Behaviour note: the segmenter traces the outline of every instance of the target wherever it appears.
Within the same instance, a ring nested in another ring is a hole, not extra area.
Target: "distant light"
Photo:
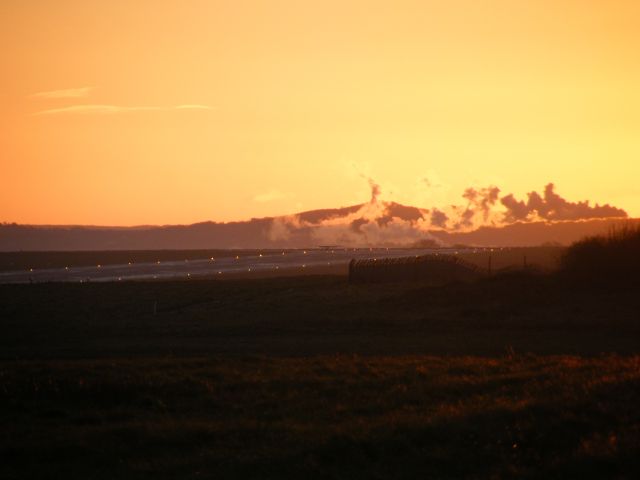
[[[251,268],[248,268],[248,272],[251,272]]]
[[[121,281],[122,279],[122,277],[118,277],[118,281]]]
[[[264,255],[260,254],[259,253],[259,257],[262,257]]]
[[[276,266],[275,268],[276,270],[279,269],[279,266]]]
[[[213,261],[214,261],[214,257],[211,257],[210,260]]]
[[[67,270],[70,268],[67,266],[64,267],[66,271]]]
[[[236,256],[235,259],[238,260],[239,260],[239,256]]]
[[[128,262],[128,265],[130,266],[133,264],[130,262]]]
[[[189,277],[192,275],[189,273],[187,273],[187,276]]]
[[[305,250],[302,252],[305,254],[307,254],[307,251]]]
[[[160,264],[160,263],[159,259],[156,263],[159,264]]]
[[[99,264],[98,263],[97,268],[101,268],[101,265]]]
[[[30,268],[29,271],[32,272],[33,272],[33,268]]]
[[[282,253],[283,257],[285,254],[284,250]]]
[[[302,268],[305,268],[306,266],[306,264],[304,264],[303,263]]]

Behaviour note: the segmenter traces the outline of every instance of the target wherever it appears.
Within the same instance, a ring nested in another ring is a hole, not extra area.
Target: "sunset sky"
[[[99,2],[60,0],[3,0],[0,4],[0,179],[0,221],[39,224],[139,225],[238,220],[360,203],[369,199],[369,177],[380,185],[383,198],[426,208],[460,202],[464,188],[495,185],[519,199],[553,181],[564,198],[614,204],[640,217],[640,2],[591,0],[479,1],[266,1],[114,0]]]

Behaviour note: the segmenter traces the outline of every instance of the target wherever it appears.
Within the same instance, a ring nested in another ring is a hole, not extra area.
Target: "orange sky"
[[[115,225],[186,223],[207,220],[224,221],[359,203],[369,198],[369,186],[362,176],[376,179],[386,198],[423,207],[459,202],[464,187],[494,185],[519,197],[552,181],[564,198],[614,204],[640,217],[640,2],[634,1],[371,1],[131,1],[3,0],[0,4],[0,48],[3,72],[0,78],[0,221],[46,224],[92,224]]]

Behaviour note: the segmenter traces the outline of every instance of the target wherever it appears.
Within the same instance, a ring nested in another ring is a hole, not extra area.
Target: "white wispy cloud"
[[[31,98],[50,99],[77,98],[84,98],[88,97],[90,93],[95,87],[88,86],[84,87],[47,91],[39,92],[30,95]]]
[[[206,105],[192,104],[188,104],[173,106],[124,106],[104,104],[83,104],[81,105],[75,105],[53,109],[44,110],[34,113],[33,115],[43,116],[48,115],[73,114],[82,114],[87,115],[91,114],[100,115],[106,115],[135,112],[156,111],[199,110],[212,110],[212,107]]]
[[[260,203],[264,203],[283,199],[288,198],[292,196],[291,194],[284,193],[276,189],[272,189],[267,192],[254,196],[253,200]]]
[[[175,109],[182,110],[210,110],[213,108],[211,107],[206,105],[194,104],[182,104],[184,105],[179,105],[174,107]]]

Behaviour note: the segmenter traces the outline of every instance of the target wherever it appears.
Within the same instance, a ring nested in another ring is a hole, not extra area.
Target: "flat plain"
[[[443,285],[399,284],[350,285],[342,275],[258,279],[15,285],[0,285],[0,394],[2,478],[425,478],[636,478],[640,473],[640,387],[640,299],[634,287],[621,285],[571,285],[561,276],[528,272],[511,272],[469,283]]]

